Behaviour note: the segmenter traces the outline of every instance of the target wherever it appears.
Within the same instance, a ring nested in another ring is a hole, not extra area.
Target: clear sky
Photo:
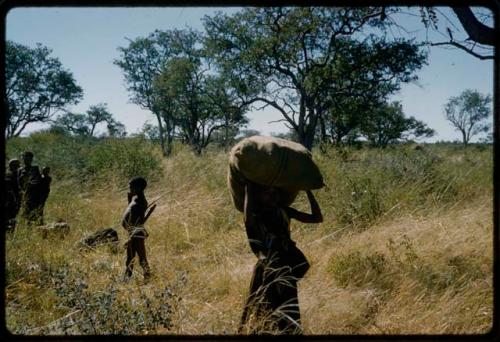
[[[112,61],[119,56],[117,47],[129,45],[126,38],[144,37],[156,29],[163,30],[191,27],[203,31],[201,19],[204,15],[213,15],[216,11],[235,12],[237,8],[196,7],[132,8],[65,8],[50,7],[46,8],[15,8],[8,13],[6,20],[6,38],[22,44],[34,47],[38,42],[54,50],[52,56],[59,58],[65,68],[71,70],[77,83],[84,89],[84,98],[78,105],[68,108],[74,112],[85,112],[90,106],[103,102],[108,104],[108,108],[115,118],[125,125],[128,133],[134,133],[140,130],[146,120],[156,124],[156,119],[150,112],[140,109],[137,105],[130,103],[122,72]],[[466,89],[476,89],[484,94],[493,94],[493,61],[482,61],[456,49],[447,49],[434,47],[429,50],[428,65],[418,71],[419,80],[415,83],[403,85],[402,90],[393,96],[392,100],[401,101],[406,115],[415,117],[437,131],[436,136],[428,141],[460,139],[459,135],[444,118],[444,105],[451,96],[456,96]],[[248,113],[250,124],[247,128],[260,130],[263,134],[287,131],[282,123],[267,123],[282,118],[278,113],[270,109]],[[405,16],[400,23],[418,39],[424,38],[425,33],[418,17]],[[455,25],[461,28],[451,11],[445,8],[441,9]],[[36,124],[27,127],[26,133],[44,127]],[[447,21],[441,20],[443,27]]]

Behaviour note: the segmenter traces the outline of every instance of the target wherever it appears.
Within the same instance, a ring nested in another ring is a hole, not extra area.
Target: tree
[[[160,135],[158,126],[153,124],[149,122],[145,122],[140,132],[140,134],[144,135],[146,137],[150,140],[154,142],[155,142],[159,141],[159,137]]]
[[[222,128],[226,128],[226,140],[228,140],[228,133],[230,128],[238,127],[245,124],[247,120],[244,116],[245,106],[238,106],[232,97],[230,89],[225,87],[225,83],[223,77],[207,74],[207,70],[203,64],[201,58],[186,57],[174,58],[166,63],[164,70],[154,83],[153,87],[159,107],[169,106],[175,121],[179,127],[184,139],[198,155],[209,144],[212,134]]]
[[[151,111],[157,118],[161,148],[164,155],[169,155],[171,148],[171,144],[175,128],[172,112],[167,104],[163,103],[162,107],[157,106],[161,101],[156,100],[153,90],[153,82],[162,72],[164,65],[173,58],[181,57],[196,56],[200,53],[199,42],[201,34],[194,29],[183,30],[155,31],[146,37],[140,37],[133,40],[128,39],[129,43],[128,47],[119,47],[120,57],[113,62],[122,69],[130,96],[130,100],[144,109]]]
[[[29,124],[37,122],[48,122],[58,112],[64,109],[67,105],[78,103],[83,96],[82,88],[76,84],[71,72],[63,68],[61,62],[55,57],[50,56],[52,51],[38,43],[34,49],[11,41],[7,41],[5,56],[6,100],[7,105],[6,118],[6,138],[19,136]]]
[[[78,135],[85,136],[89,136],[90,132],[87,126],[86,116],[83,114],[67,112],[55,119],[53,123],[51,128],[55,130],[60,130]]]
[[[232,83],[223,75],[209,75],[205,80],[205,93],[207,97],[207,102],[213,112],[212,114],[218,113],[223,122],[221,127],[217,129],[224,131],[224,146],[227,150],[230,144],[232,144],[241,127],[247,126],[248,120],[244,113],[248,110],[248,106],[242,103],[238,89],[234,87]]]
[[[367,27],[373,29],[383,26],[384,9],[379,7],[349,8],[317,7],[270,8],[247,8],[231,16],[219,14],[213,17],[205,17],[204,22],[208,37],[206,41],[207,51],[213,56],[217,66],[232,78],[241,91],[247,104],[263,103],[263,108],[271,106],[283,114],[283,121],[296,132],[300,142],[310,150],[313,144],[318,122],[332,106],[332,99],[337,97],[369,94],[386,96],[399,88],[399,83],[415,79],[413,72],[421,67],[425,61],[425,54],[419,51],[419,47],[409,41],[401,40],[390,42],[362,32]]]
[[[125,129],[124,125],[114,119],[111,113],[107,109],[106,104],[102,103],[100,104],[91,106],[84,114],[67,112],[59,116],[53,123],[53,128],[58,128],[77,135],[91,137],[95,136],[97,125],[101,123],[105,123],[109,136],[121,137],[126,135]]]
[[[368,101],[360,100],[354,97],[334,97],[332,100],[332,105],[321,120],[320,123],[320,132],[321,140],[323,143],[327,142],[336,145],[343,143],[346,139],[350,141],[355,140],[359,133],[359,126],[365,116],[365,113],[369,113],[372,109],[372,104]]]
[[[445,107],[445,111],[446,119],[454,126],[456,130],[460,132],[462,136],[462,142],[466,147],[472,137],[480,133],[487,132],[490,128],[491,125],[485,121],[491,114],[490,104],[492,100],[490,95],[482,95],[477,90],[466,89],[458,97],[451,97]]]
[[[428,128],[426,124],[413,118],[415,117],[406,118],[403,112],[401,103],[397,102],[380,104],[377,109],[368,114],[361,123],[360,128],[361,134],[366,137],[372,146],[385,148],[389,143],[401,140],[408,140],[413,138],[430,137],[435,134],[434,130]]]
[[[119,137],[117,138],[125,137],[127,133],[126,134],[126,129],[124,125],[121,123],[117,121],[114,120],[110,122],[107,122],[106,127],[107,127],[108,135],[111,137]]]

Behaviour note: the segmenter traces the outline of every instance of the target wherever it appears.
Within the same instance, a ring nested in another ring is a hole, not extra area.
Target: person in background
[[[38,166],[32,165],[34,154],[30,151],[25,151],[22,155],[24,165],[18,170],[18,181],[20,190],[20,194],[22,210],[22,217],[30,224],[39,224],[40,218],[39,210],[40,196],[40,192],[39,190],[41,182],[41,175]]]
[[[11,159],[8,164],[8,169],[5,175],[4,186],[4,190],[3,194],[5,195],[3,209],[4,215],[4,225],[9,231],[14,229],[16,224],[16,217],[19,211],[20,205],[20,195],[18,179],[18,170],[21,162],[17,159]]]
[[[39,199],[40,201],[38,205],[38,209],[39,221],[43,224],[44,207],[49,195],[50,191],[50,187],[52,179],[50,175],[50,167],[46,166],[42,169],[41,180],[39,190]]]

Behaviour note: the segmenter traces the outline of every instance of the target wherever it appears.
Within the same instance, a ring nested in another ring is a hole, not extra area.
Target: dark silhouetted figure
[[[39,189],[41,182],[41,175],[38,166],[32,165],[33,159],[33,153],[30,151],[25,151],[22,155],[24,166],[19,169],[18,174],[18,179],[21,197],[22,213],[23,218],[30,224],[42,225],[41,224],[39,208],[40,200],[40,194]]]
[[[47,167],[42,168],[42,172],[41,179],[38,191],[39,191],[39,197],[38,209],[39,219],[42,225],[43,223],[43,217],[45,204],[48,198],[50,191],[50,187],[52,179],[50,175],[50,167],[46,166]]]
[[[250,333],[264,332],[275,329],[284,334],[301,334],[302,330],[298,300],[297,283],[305,274],[309,267],[309,263],[303,254],[296,246],[290,235],[290,218],[307,223],[320,223],[323,219],[320,208],[311,191],[306,191],[311,207],[311,214],[301,212],[289,207],[280,207],[280,193],[277,188],[259,186],[255,184],[247,184],[245,189],[244,216],[245,225],[251,249],[258,258],[252,278],[248,297],[241,320],[239,331],[241,333],[245,325],[251,324]]]
[[[139,256],[139,262],[143,269],[144,273],[144,278],[147,279],[150,277],[150,270],[146,256],[145,241],[148,235],[144,227],[145,222],[156,206],[153,206],[146,216],[148,204],[144,194],[147,183],[145,179],[141,177],[135,177],[129,181],[128,206],[123,214],[122,225],[127,231],[129,235],[129,239],[126,244],[127,249],[126,268],[125,274],[126,278],[130,277],[132,275],[133,267],[133,261],[136,254]]]
[[[5,175],[4,186],[4,194],[5,198],[3,203],[4,211],[4,227],[8,230],[14,230],[16,223],[16,217],[19,211],[20,206],[21,202],[20,196],[20,192],[18,180],[18,170],[21,162],[17,159],[11,159],[8,164],[8,169]]]

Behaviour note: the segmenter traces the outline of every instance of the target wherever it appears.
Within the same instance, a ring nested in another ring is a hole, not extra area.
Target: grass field
[[[493,258],[492,147],[471,146],[466,151],[458,146],[428,145],[423,152],[402,145],[387,149],[330,149],[325,155],[314,150],[314,156],[324,176],[327,187],[314,192],[324,214],[324,222],[315,226],[292,222],[292,237],[310,261],[311,267],[305,278],[299,282],[299,298],[305,334],[483,334],[491,330],[493,300],[492,271]],[[158,198],[158,206],[147,225],[149,236],[145,244],[154,277],[145,284],[138,261],[131,281],[123,282],[126,232],[118,225],[127,201],[127,173],[108,172],[88,182],[55,171],[52,190],[46,208],[45,221],[65,220],[70,226],[70,233],[63,238],[51,236],[44,239],[36,230],[20,223],[16,231],[6,235],[6,323],[10,333],[19,334],[236,334],[255,259],[247,242],[242,215],[233,207],[226,183],[227,153],[213,149],[198,157],[178,145],[171,157],[159,160],[156,177],[151,176],[146,195],[149,200]],[[104,227],[116,227],[120,237],[120,247],[117,251],[107,246],[81,252],[76,246],[81,238]],[[298,209],[309,210],[305,194],[301,194],[294,205]],[[8,151],[27,147],[19,142]],[[43,163],[52,162],[48,153]]]

